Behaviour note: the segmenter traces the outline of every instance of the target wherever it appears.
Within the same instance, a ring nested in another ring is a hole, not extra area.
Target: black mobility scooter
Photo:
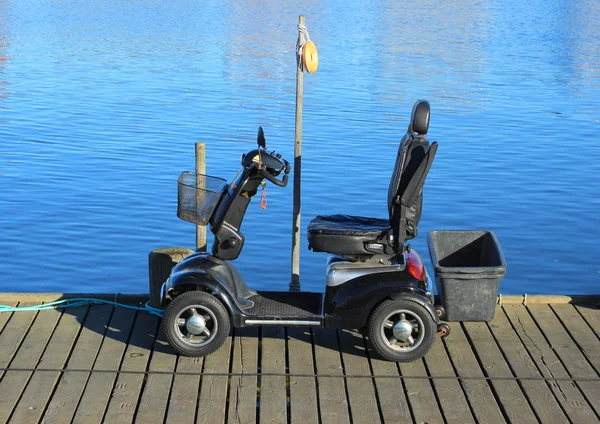
[[[240,230],[247,207],[261,185],[268,181],[280,187],[287,186],[290,166],[279,154],[267,151],[263,131],[259,128],[257,148],[242,156],[242,169],[230,184],[221,179],[190,173],[183,173],[179,181],[178,214],[180,218],[202,225],[209,225],[214,237],[211,253],[196,253],[187,257],[173,269],[169,278],[163,285],[160,296],[164,311],[163,324],[170,345],[181,355],[204,356],[216,351],[222,344],[230,331],[230,326],[305,326],[362,330],[379,356],[391,361],[410,361],[421,357],[429,350],[438,332],[442,335],[449,333],[449,327],[438,319],[444,310],[441,306],[435,307],[429,279],[421,257],[405,242],[415,237],[421,214],[423,186],[437,149],[437,143],[429,143],[427,136],[431,108],[427,101],[419,100],[414,105],[408,130],[401,141],[392,174],[387,198],[389,218],[381,219],[342,215],[318,216],[308,226],[309,248],[316,252],[330,252],[326,269],[324,293],[277,291],[253,291],[230,261],[239,257],[244,244],[244,236]]]

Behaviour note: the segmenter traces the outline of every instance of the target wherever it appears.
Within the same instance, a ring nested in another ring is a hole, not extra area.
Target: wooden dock
[[[179,423],[356,423],[591,423],[600,422],[600,311],[595,305],[508,303],[504,300],[491,323],[451,323],[452,335],[436,343],[424,360],[399,365],[375,359],[359,332],[294,328],[249,328],[234,330],[221,350],[206,358],[176,357],[159,331],[159,318],[145,313],[104,305],[50,311],[0,313],[0,423]],[[20,306],[32,302],[34,297],[22,296]],[[0,296],[0,303],[14,302],[14,298]]]

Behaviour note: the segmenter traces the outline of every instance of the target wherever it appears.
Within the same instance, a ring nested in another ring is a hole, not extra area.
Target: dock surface
[[[190,423],[349,423],[600,423],[600,310],[595,306],[541,303],[528,305],[508,304],[499,305],[492,323],[451,323],[451,336],[438,340],[423,360],[401,365],[376,359],[358,332],[299,328],[236,328],[218,352],[206,358],[177,357],[166,342],[156,315],[105,305],[32,312],[0,313],[0,423]]]

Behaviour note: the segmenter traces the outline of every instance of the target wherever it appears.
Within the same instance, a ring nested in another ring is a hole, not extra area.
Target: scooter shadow
[[[318,362],[320,358],[328,363],[342,363],[345,356],[356,356],[365,358],[369,356],[366,340],[361,333],[355,330],[343,330],[301,327],[254,327],[236,328],[232,327],[225,344],[211,356],[227,353],[232,358],[240,357],[250,350],[249,354],[257,357],[259,361],[265,358],[283,358],[287,361],[296,360]],[[87,307],[64,308],[63,314],[73,315],[81,326],[75,345],[85,344],[88,348],[97,347],[99,352],[105,351],[115,355],[124,355],[124,358],[133,357],[152,357],[157,354],[177,354],[168,343],[159,318],[146,312],[101,304]]]

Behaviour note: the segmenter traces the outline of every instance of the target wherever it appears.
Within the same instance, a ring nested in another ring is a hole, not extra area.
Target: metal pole
[[[303,98],[303,72],[301,58],[296,49],[297,61],[296,99],[295,134],[294,165],[293,227],[292,248],[292,264],[291,281],[289,287],[290,291],[300,291],[300,264],[300,236],[301,214],[301,158],[302,136],[302,120]],[[305,41],[304,35],[299,29],[298,35],[297,48]],[[298,24],[305,27],[305,16],[300,14]]]
[[[195,145],[195,156],[197,181],[197,187],[204,187],[206,183],[204,176],[206,174],[205,157],[205,143],[197,142]],[[196,252],[206,252],[206,226],[202,226],[196,225]],[[197,191],[197,196],[203,196],[205,192]],[[197,202],[205,201],[203,200],[205,199],[197,198]]]

